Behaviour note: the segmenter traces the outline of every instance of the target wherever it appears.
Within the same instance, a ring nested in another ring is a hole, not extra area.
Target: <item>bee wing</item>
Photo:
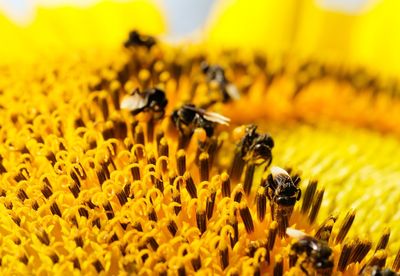
[[[227,84],[225,88],[226,89],[226,93],[228,94],[231,99],[235,100],[239,100],[240,98],[240,94],[238,88],[233,84]]]
[[[279,167],[275,166],[274,165],[271,169],[271,173],[273,177],[276,177],[280,175],[287,176],[289,176],[289,174],[283,169]]]
[[[306,236],[306,234],[302,231],[292,228],[287,228],[286,230],[286,234],[291,237],[295,238],[300,239]]]
[[[140,109],[146,106],[146,105],[148,101],[148,94],[142,95],[138,93],[136,93],[134,94],[126,97],[122,100],[120,105],[121,109],[126,109],[132,111]]]
[[[204,111],[203,115],[204,119],[208,120],[209,121],[225,125],[229,125],[230,119],[220,114],[214,112],[210,112]]]

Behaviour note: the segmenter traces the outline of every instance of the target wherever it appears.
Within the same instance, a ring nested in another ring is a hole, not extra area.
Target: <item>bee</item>
[[[129,33],[129,37],[127,41],[125,41],[124,46],[127,48],[133,46],[145,47],[146,48],[149,50],[156,44],[156,42],[155,38],[151,36],[145,35],[140,34],[138,31],[134,30]]]
[[[230,119],[219,114],[214,112],[209,112],[203,109],[198,108],[192,104],[185,104],[174,111],[171,115],[171,119],[174,124],[181,134],[191,136],[196,128],[204,128],[208,138],[214,135],[214,129],[216,124],[229,125]]]
[[[286,232],[289,236],[299,239],[291,247],[292,252],[296,254],[297,258],[304,257],[304,259],[299,259],[301,260],[300,265],[301,270],[307,275],[309,275],[309,272],[304,265],[311,265],[318,275],[331,275],[333,267],[333,251],[325,241],[322,241],[310,236],[309,236],[302,232],[294,229],[288,228]]]
[[[284,236],[291,215],[295,204],[301,197],[301,191],[298,187],[301,178],[297,176],[292,179],[290,175],[283,169],[278,167],[272,167],[271,172],[268,176],[266,185],[267,191],[267,196],[270,201],[272,219],[278,221],[278,227],[280,235]]]
[[[236,100],[240,99],[240,95],[238,90],[236,86],[228,81],[225,75],[225,73],[224,69],[220,66],[216,65],[210,65],[204,62],[201,65],[201,69],[202,71],[206,76],[208,82],[216,82],[218,85],[220,89],[222,96],[222,102],[224,103],[228,102],[232,100]]]
[[[267,162],[268,162],[268,167],[272,161],[272,155],[271,151],[274,146],[274,142],[271,136],[267,134],[263,134],[257,133],[257,125],[250,125],[246,127],[245,134],[239,143],[237,147],[240,151],[240,154],[243,160],[247,161],[251,160],[257,164],[261,164]]]
[[[132,115],[136,115],[142,112],[146,112],[150,111],[154,113],[156,119],[162,118],[165,113],[165,108],[168,103],[165,93],[163,90],[156,88],[149,88],[140,93],[138,89],[133,91],[131,95],[128,96],[123,99],[120,105],[121,109],[126,109],[130,111]]]
[[[271,164],[272,160],[272,149],[274,146],[274,142],[271,136],[267,134],[263,134],[257,133],[257,125],[248,125],[245,129],[245,133],[236,146],[235,154],[230,173],[231,178],[236,181],[239,180],[244,168],[246,162],[250,161],[257,165],[261,165],[267,162],[267,167]]]

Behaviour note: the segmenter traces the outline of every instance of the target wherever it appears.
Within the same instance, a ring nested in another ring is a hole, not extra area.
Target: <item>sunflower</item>
[[[197,273],[208,275],[303,275],[395,275],[400,269],[398,210],[400,169],[394,157],[400,154],[398,83],[390,74],[379,75],[366,64],[342,63],[323,56],[304,58],[303,54],[278,54],[278,50],[286,50],[289,41],[303,40],[308,36],[283,23],[300,7],[304,14],[316,13],[306,0],[301,5],[286,1],[292,12],[285,16],[283,7],[256,1],[251,9],[240,1],[228,3],[222,15],[217,16],[207,38],[196,44],[169,44],[157,35],[165,31],[162,17],[154,5],[144,0],[126,3],[101,2],[86,9],[73,7],[41,8],[35,20],[26,27],[16,26],[5,17],[0,17],[0,25],[8,40],[8,47],[1,47],[0,88],[0,270],[3,275],[64,275],[68,273],[75,275],[189,275]],[[237,25],[237,33],[218,34],[243,14],[256,10],[255,19],[269,8],[284,32],[272,45],[270,54],[260,48],[262,38],[271,39],[270,27],[256,26],[245,40],[237,40],[247,29]]]

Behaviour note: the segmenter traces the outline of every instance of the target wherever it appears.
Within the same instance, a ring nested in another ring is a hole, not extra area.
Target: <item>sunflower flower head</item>
[[[196,273],[208,275],[302,275],[395,275],[400,269],[398,224],[389,224],[399,216],[397,208],[393,217],[382,209],[396,205],[398,193],[386,194],[398,184],[397,164],[387,162],[398,149],[398,126],[387,118],[397,118],[397,92],[393,87],[394,80],[380,79],[361,69],[318,61],[278,58],[274,62],[261,52],[221,51],[216,55],[197,45],[183,47],[164,44],[161,39],[135,29],[116,47],[98,51],[82,50],[56,58],[43,59],[21,65],[8,65],[0,68],[0,175],[0,269],[4,275],[44,274],[135,275],[190,275]],[[389,183],[377,191],[376,185],[382,179]],[[364,107],[370,108],[375,113],[361,114]],[[370,201],[378,199],[376,211]],[[358,142],[348,143],[356,135]],[[336,135],[341,132],[340,143]],[[15,68],[22,68],[18,75]]]

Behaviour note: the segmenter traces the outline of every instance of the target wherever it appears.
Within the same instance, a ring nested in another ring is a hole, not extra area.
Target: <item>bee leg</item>
[[[300,188],[298,191],[298,195],[296,199],[298,202],[300,200],[302,192]]]
[[[270,201],[271,215],[272,220],[273,220],[277,219],[275,217],[275,205],[271,199],[269,198],[271,197],[268,197]]]
[[[286,229],[289,225],[289,220],[293,210],[293,207],[279,206],[278,204],[274,203],[274,209],[276,213],[275,216],[276,217],[275,220],[277,221],[278,225],[278,232],[280,236],[280,237],[284,237],[286,234]]]
[[[300,264],[300,268],[305,274],[306,275],[308,276],[309,274],[305,267],[302,265],[306,262],[305,261],[304,259]]]

